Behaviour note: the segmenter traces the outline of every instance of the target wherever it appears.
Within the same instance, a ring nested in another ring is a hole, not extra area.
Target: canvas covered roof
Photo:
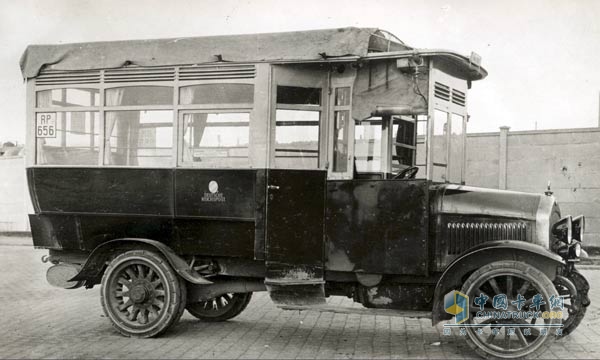
[[[393,51],[412,49],[398,42],[393,42],[383,39],[382,32],[375,28],[362,28],[349,27],[334,29],[273,33],[164,39],[115,41],[50,45],[29,45],[21,58],[20,64],[24,79],[36,77],[43,68],[71,71],[116,68],[126,65],[151,66],[166,66],[211,63],[219,60],[235,62],[317,60],[325,58],[353,55],[363,57],[371,50],[380,51]]]

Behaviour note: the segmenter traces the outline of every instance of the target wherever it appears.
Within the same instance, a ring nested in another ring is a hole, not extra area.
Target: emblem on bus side
[[[204,194],[202,198],[201,199],[202,202],[225,202],[226,200],[224,194],[218,191],[219,187],[218,183],[216,182],[217,181],[211,180],[208,185],[208,191],[210,192],[204,192]]]

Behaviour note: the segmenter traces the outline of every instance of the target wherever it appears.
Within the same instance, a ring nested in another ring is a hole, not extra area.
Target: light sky
[[[484,81],[474,82],[468,98],[470,118],[468,132],[496,131],[503,125],[519,130],[598,126],[600,87],[600,0],[507,0],[503,1],[461,0],[452,1],[436,0],[419,1],[391,0],[306,0],[202,1],[180,0],[67,0],[29,1],[0,0],[0,141],[25,141],[25,87],[17,64],[26,45],[113,40],[181,37],[287,31],[354,26],[386,29],[413,47],[452,49],[468,56],[472,50],[483,56],[482,64],[490,74]]]

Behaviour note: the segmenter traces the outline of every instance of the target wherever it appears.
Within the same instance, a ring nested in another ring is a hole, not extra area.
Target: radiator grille
[[[458,222],[452,222],[447,224],[447,231],[446,238],[448,242],[448,255],[457,255],[474,246],[486,242],[496,240],[516,240],[527,241],[527,225],[524,223],[512,222],[514,223],[480,223]]]

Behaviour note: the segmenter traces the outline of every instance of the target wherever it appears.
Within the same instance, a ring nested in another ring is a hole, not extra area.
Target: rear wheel
[[[189,313],[200,320],[208,322],[216,322],[225,321],[239,315],[247,306],[251,299],[252,293],[226,293],[209,300],[205,301],[190,303],[187,304],[186,308]]]
[[[186,291],[185,285],[165,259],[153,252],[145,250],[132,250],[119,255],[110,263],[103,276],[101,288],[101,299],[103,310],[114,326],[120,333],[126,336],[141,337],[150,337],[158,335],[166,330],[180,318],[185,307]]]
[[[525,263],[514,261],[499,261],[487,265],[474,272],[466,281],[461,291],[469,297],[469,319],[464,322],[467,335],[466,340],[469,346],[483,357],[512,358],[520,358],[534,354],[538,355],[547,348],[541,346],[549,340],[555,338],[554,333],[556,329],[561,323],[561,319],[524,318],[485,318],[476,316],[478,311],[493,312],[500,311],[492,306],[494,295],[506,295],[508,308],[503,313],[536,311],[533,299],[537,294],[541,295],[545,303],[539,306],[539,312],[551,311],[549,297],[558,295],[553,283],[544,273]],[[489,297],[483,310],[474,303],[474,299],[482,295]],[[523,300],[518,308],[518,303],[513,303],[518,298]]]

